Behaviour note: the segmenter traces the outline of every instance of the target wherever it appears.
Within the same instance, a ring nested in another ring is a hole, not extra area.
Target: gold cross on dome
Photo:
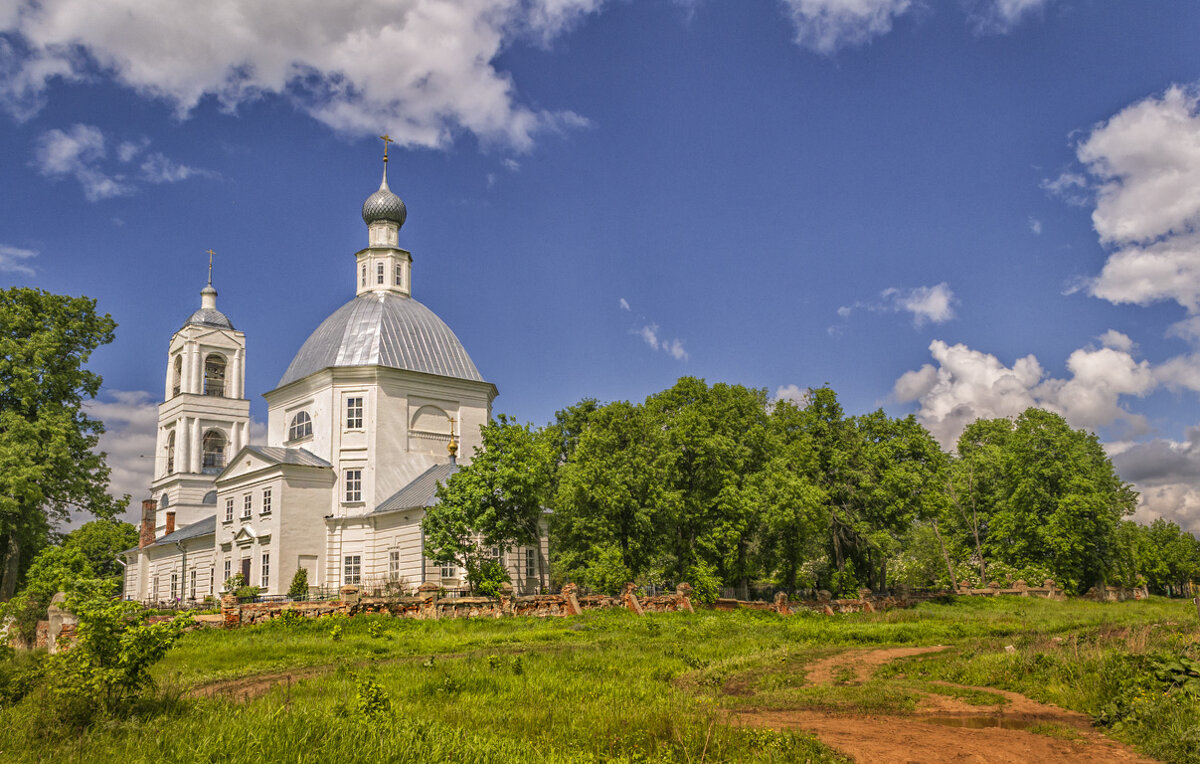
[[[215,253],[211,248],[206,251],[209,256],[208,269],[208,285],[211,286],[212,284],[212,272],[213,256]]]
[[[388,162],[388,146],[391,142],[395,142],[393,138],[392,140],[389,135],[385,133],[384,135],[378,137],[384,141],[384,162]]]

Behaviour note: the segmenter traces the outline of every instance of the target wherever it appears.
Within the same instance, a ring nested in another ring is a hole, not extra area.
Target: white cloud
[[[971,9],[970,19],[978,31],[1002,33],[1009,31],[1026,18],[1037,13],[1050,4],[1051,0],[986,0],[982,2],[976,2]]]
[[[794,384],[786,384],[778,387],[772,397],[772,401],[786,400],[794,404],[799,407],[805,407],[808,403],[808,389],[800,387]]]
[[[634,329],[630,332],[637,335],[652,349],[662,351],[679,361],[686,361],[690,357],[685,348],[681,339],[676,338],[668,340],[659,336],[659,325],[652,323],[648,323]]]
[[[98,128],[77,123],[67,131],[52,129],[43,133],[37,140],[34,155],[34,162],[41,174],[48,177],[72,176],[80,183],[86,198],[93,202],[112,197],[132,194],[136,188],[121,174],[110,175],[100,169],[100,164],[106,155],[105,138]]]
[[[914,325],[919,327],[927,323],[941,324],[955,318],[954,305],[959,302],[946,282],[942,282],[933,286],[922,286],[909,289],[889,288],[882,291],[878,302],[857,302],[850,306],[840,306],[836,312],[842,319],[848,319],[856,308],[872,312],[907,312],[912,314]]]
[[[906,13],[913,5],[912,0],[782,0],[785,11],[790,17],[796,29],[795,41],[798,45],[823,54],[832,54],[842,48],[861,45],[891,31],[894,19]]]
[[[520,163],[512,158],[506,158],[501,161],[502,166],[506,169],[512,172],[517,172],[520,168]]]
[[[26,262],[40,254],[36,250],[14,247],[0,244],[0,272],[6,272],[19,273],[30,276],[36,275],[33,267]]]
[[[1101,343],[1105,347],[1124,352],[1131,353],[1137,348],[1137,344],[1128,336],[1116,330],[1110,329],[1097,338]]]
[[[959,344],[951,345],[936,339],[929,347],[935,362],[905,373],[894,384],[893,395],[900,402],[918,402],[917,417],[945,447],[952,446],[966,425],[978,418],[1014,417],[1032,405],[1062,414],[1074,427],[1093,429],[1122,421],[1133,434],[1147,430],[1145,419],[1121,406],[1122,396],[1144,396],[1156,388],[1160,379],[1147,361],[1136,362],[1128,352],[1109,347],[1076,349],[1069,357],[1066,365],[1072,376],[1066,379],[1048,378],[1034,355],[1023,356],[1009,368],[993,356]]]
[[[93,201],[136,193],[138,180],[154,184],[178,182],[193,176],[214,177],[214,173],[180,164],[157,152],[142,154],[150,142],[146,139],[119,142],[115,151],[116,159],[120,164],[128,164],[142,155],[137,177],[133,178],[124,172],[112,172],[105,168],[108,157],[108,140],[100,129],[90,125],[76,124],[67,130],[51,129],[41,134],[35,143],[34,164],[43,176],[55,178],[71,176],[79,182],[87,199]]]
[[[631,311],[631,308],[629,304],[626,299],[622,297],[619,300],[619,306],[621,310],[626,311]]]
[[[1031,232],[1035,235],[1040,235],[1042,232],[1042,225],[1041,221],[1031,216],[1029,218],[1029,227]]]
[[[151,393],[143,391],[126,391],[105,389],[97,399],[84,403],[87,414],[104,422],[107,431],[100,438],[99,449],[107,454],[107,463],[111,470],[109,494],[118,498],[125,494],[131,495],[130,516],[137,515],[141,499],[148,497],[150,483],[153,476],[156,453],[157,406]]]
[[[82,82],[104,76],[142,95],[167,102],[181,118],[209,97],[228,111],[268,95],[282,96],[327,126],[346,133],[373,136],[385,130],[402,145],[444,147],[461,131],[518,150],[527,150],[538,132],[579,126],[587,121],[573,113],[536,110],[518,103],[514,82],[493,64],[506,46],[522,38],[545,44],[603,6],[603,0],[397,0],[259,2],[255,0],[212,0],[206,3],[156,2],[149,0],[18,0],[18,12],[0,15],[0,32],[10,35],[0,55],[8,63],[0,72],[0,100],[18,118],[30,118],[41,106],[52,81]]]
[[[1091,130],[1076,146],[1076,155],[1088,177],[1068,172],[1044,186],[1069,198],[1076,190],[1086,189],[1094,193],[1093,224],[1101,244],[1111,251],[1099,275],[1086,284],[1090,294],[1114,303],[1146,304],[1173,299],[1192,313],[1200,312],[1200,118],[1196,91],[1173,85],[1160,96],[1150,97],[1129,106]]]

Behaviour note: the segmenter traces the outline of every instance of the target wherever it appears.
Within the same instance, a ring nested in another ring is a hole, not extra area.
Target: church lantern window
[[[296,440],[308,437],[312,435],[312,424],[310,415],[304,411],[300,411],[292,419],[289,426],[288,440]]]
[[[365,287],[367,280],[367,265],[364,263],[362,266],[361,285]]]
[[[384,282],[384,276],[385,268],[384,264],[381,262],[377,264],[377,284],[382,285]]]
[[[204,395],[223,397],[225,393],[226,361],[223,357],[217,354],[210,354],[205,360]]]
[[[175,470],[175,432],[170,432],[167,437],[166,454],[166,474],[172,474]]]
[[[181,390],[182,368],[182,357],[177,355],[174,360],[172,375],[172,396],[180,394]]]
[[[220,431],[210,429],[202,438],[202,451],[203,455],[202,462],[203,472],[211,474],[222,470],[225,466],[225,456],[226,438]]]
[[[395,267],[395,286],[399,287],[402,286],[402,265],[398,264]]]

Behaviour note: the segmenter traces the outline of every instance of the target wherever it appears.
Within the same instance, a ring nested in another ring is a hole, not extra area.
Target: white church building
[[[249,402],[245,392],[246,338],[216,306],[217,293],[210,282],[201,292],[201,306],[172,337],[168,349],[163,402],[159,406],[155,473],[143,509],[140,547],[126,551],[125,598],[147,602],[197,601],[220,594],[226,580],[238,573],[268,596],[286,594],[296,570],[306,568],[309,586],[328,591],[354,583],[368,592],[411,590],[428,581],[453,591],[465,587],[464,570],[426,558],[421,523],[426,508],[436,503],[435,488],[457,470],[456,453],[466,462],[480,443],[480,429],[489,419],[497,388],[483,378],[450,327],[412,295],[412,255],[397,244],[406,216],[405,203],[388,188],[385,152],[383,182],[361,207],[368,234],[367,246],[354,255],[355,296],[323,321],[301,346],[274,389],[264,394],[268,407],[266,446],[249,443]],[[546,534],[538,546],[492,550],[506,566],[516,591],[530,594],[548,583]]]

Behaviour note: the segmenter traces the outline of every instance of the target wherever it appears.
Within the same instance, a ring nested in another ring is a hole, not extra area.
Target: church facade
[[[436,500],[435,491],[480,444],[480,429],[489,419],[497,388],[481,376],[457,337],[435,313],[412,297],[412,255],[398,245],[407,212],[404,203],[387,187],[386,154],[382,184],[362,205],[368,245],[354,255],[355,296],[321,323],[304,342],[274,389],[264,394],[268,407],[266,446],[249,443],[249,401],[245,394],[246,338],[216,306],[217,293],[211,282],[201,291],[201,306],[170,339],[163,399],[159,409],[155,472],[143,510],[140,546],[125,552],[125,598],[146,602],[197,601],[221,593],[226,581],[238,574],[266,595],[286,594],[296,570],[305,568],[310,587],[328,591],[355,584],[369,591],[406,591],[430,581],[452,591],[465,587],[464,572],[451,563],[426,558],[420,520]],[[491,550],[504,563],[517,592],[532,593],[549,583],[545,533],[538,545]]]

